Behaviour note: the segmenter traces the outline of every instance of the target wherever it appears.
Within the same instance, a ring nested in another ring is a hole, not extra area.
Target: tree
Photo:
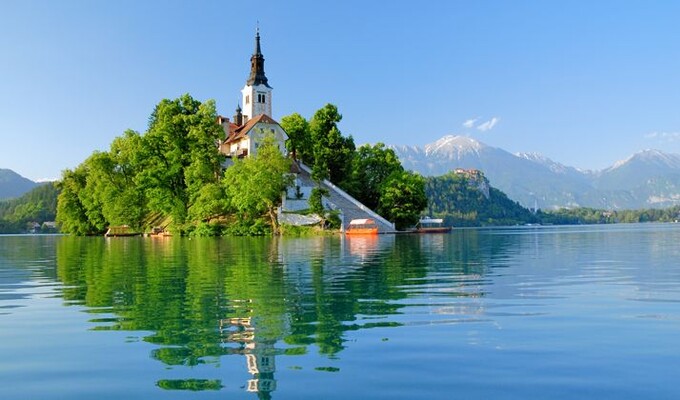
[[[175,100],[162,100],[156,107],[150,118],[149,129],[143,137],[144,167],[139,176],[139,181],[148,199],[148,205],[151,210],[172,216],[174,224],[181,225],[186,221],[189,206],[197,199],[204,185],[218,182],[220,175],[220,167],[223,157],[218,150],[216,144],[225,135],[222,129],[216,122],[216,113],[214,101],[200,102],[186,94]]]
[[[425,194],[425,179],[418,174],[406,171],[392,173],[381,187],[380,199],[378,209],[379,214],[395,223],[397,229],[401,230],[416,224],[419,219],[420,214],[427,206],[427,198]]]
[[[363,145],[356,151],[352,165],[351,179],[347,188],[349,193],[363,204],[372,209],[376,209],[379,204],[381,187],[390,175],[404,170],[397,156],[393,150],[388,148],[382,143],[378,143],[374,146],[368,145]]]
[[[240,160],[236,160],[233,165],[226,170],[223,183],[227,196],[240,219],[252,221],[264,215],[268,215],[274,233],[277,233],[277,216],[275,210],[281,199],[281,194],[292,181],[292,177],[288,174],[290,170],[290,161],[281,154],[273,136],[267,134],[260,143],[256,156]]]
[[[95,152],[74,171],[65,171],[57,214],[65,232],[89,234],[102,232],[109,225],[129,225],[138,230],[150,214],[157,214],[163,218],[170,217],[175,226],[183,226],[189,213],[201,220],[223,209],[218,200],[220,190],[215,190],[221,176],[221,165],[223,158],[216,145],[225,133],[217,123],[214,101],[199,102],[187,94],[175,100],[162,100],[150,116],[149,128],[144,135],[129,130],[113,141],[108,152]]]
[[[310,164],[313,162],[313,152],[309,126],[309,124],[306,119],[296,112],[281,119],[281,126],[288,135],[289,139],[286,144],[287,149],[292,154],[294,158]]]
[[[312,176],[315,180],[320,181],[324,179],[328,179],[332,182],[342,187],[350,174],[352,161],[355,149],[355,145],[352,137],[343,137],[336,124],[341,121],[342,116],[338,111],[336,106],[331,104],[327,104],[315,113],[310,122],[310,128],[311,138],[313,145],[313,172]]]
[[[62,179],[60,183],[60,193],[58,197],[57,212],[56,221],[60,227],[60,230],[65,233],[73,233],[79,235],[91,234],[97,230],[88,217],[85,206],[78,195],[85,189],[87,173],[85,169],[82,165],[74,170],[65,170],[62,175]]]

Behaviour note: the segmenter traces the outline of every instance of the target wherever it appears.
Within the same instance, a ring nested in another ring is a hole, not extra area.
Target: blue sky
[[[567,165],[598,170],[647,147],[680,154],[680,1],[400,1],[378,2],[273,1],[241,2],[197,1],[41,1],[11,0],[2,2],[0,30],[0,168],[10,168],[31,179],[58,178],[63,169],[75,167],[95,150],[106,150],[113,139],[129,128],[143,132],[154,106],[163,98],[175,98],[186,92],[199,100],[216,99],[220,113],[231,117],[248,74],[256,23],[260,24],[267,77],[274,88],[274,118],[297,112],[309,117],[327,102],[336,104],[344,117],[339,127],[359,143],[424,145],[448,134],[462,134],[512,152],[537,152]]]

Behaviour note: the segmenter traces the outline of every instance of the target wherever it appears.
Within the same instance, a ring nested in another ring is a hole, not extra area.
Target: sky
[[[389,144],[422,146],[449,134],[464,135],[511,152],[536,152],[563,164],[585,169],[601,169],[646,148],[680,154],[680,1],[662,1],[533,1],[454,0],[446,1],[259,1],[255,2],[195,1],[62,0],[58,1],[3,0],[0,21],[0,168],[9,168],[33,180],[58,179],[64,169],[74,168],[96,150],[107,150],[112,140],[128,129],[144,132],[155,105],[164,98],[173,99],[187,93],[199,100],[215,99],[220,114],[232,117],[248,74],[256,26],[260,27],[266,74],[273,91],[273,115],[276,120],[295,111],[308,118],[327,103],[336,104],[344,117],[338,128],[358,144],[382,142]]]

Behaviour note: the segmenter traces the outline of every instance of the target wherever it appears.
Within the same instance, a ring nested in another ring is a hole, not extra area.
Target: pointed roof
[[[233,130],[230,134],[224,143],[231,143],[239,140],[246,136],[249,132],[256,124],[261,123],[274,124],[279,125],[278,122],[273,119],[265,114],[261,114],[251,119],[245,124]]]
[[[251,68],[250,75],[247,81],[247,85],[253,86],[256,85],[265,85],[266,87],[271,88],[268,84],[268,80],[265,75],[264,66],[264,58],[261,52],[259,29],[259,26],[256,32],[256,36],[255,49],[254,53],[251,57]]]

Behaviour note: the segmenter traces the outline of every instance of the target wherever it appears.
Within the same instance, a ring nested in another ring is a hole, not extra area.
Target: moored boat
[[[449,226],[444,226],[444,219],[428,218],[422,218],[416,226],[416,232],[421,233],[446,233],[450,232],[452,228]]]
[[[378,227],[373,219],[352,219],[350,223],[346,230],[345,235],[369,235],[378,234]]]
[[[128,225],[122,225],[120,226],[114,226],[110,227],[105,234],[106,237],[119,237],[134,236],[138,236],[142,233],[133,231]]]

